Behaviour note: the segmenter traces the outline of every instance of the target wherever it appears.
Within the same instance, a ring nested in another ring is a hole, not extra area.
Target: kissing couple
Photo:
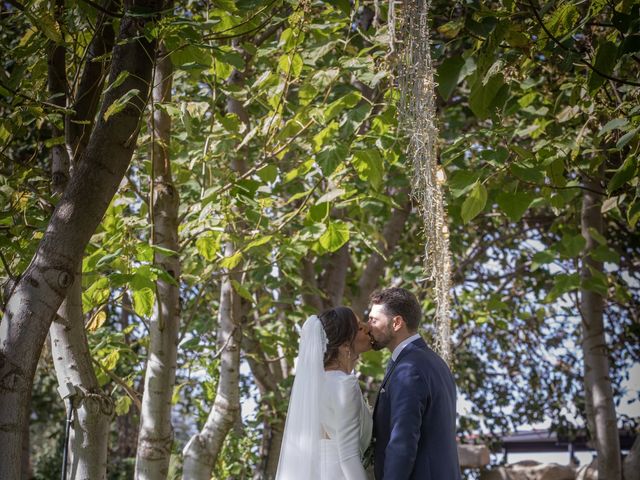
[[[367,480],[366,465],[369,452],[373,452],[375,480],[461,480],[455,437],[456,427],[456,389],[453,377],[445,362],[429,347],[417,332],[422,316],[420,305],[413,293],[401,288],[390,288],[372,293],[370,300],[368,322],[362,323],[349,307],[336,307],[308,318],[302,326],[295,377],[290,398],[276,480]],[[371,413],[353,371],[359,355],[371,349],[390,349],[391,357]]]

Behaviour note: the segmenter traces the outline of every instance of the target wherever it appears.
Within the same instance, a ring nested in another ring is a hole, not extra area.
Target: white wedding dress
[[[275,480],[368,480],[361,459],[370,441],[372,433],[372,417],[355,376],[339,371],[324,371],[323,358],[327,343],[327,339],[321,323],[317,316],[311,316],[304,323],[301,331],[299,352],[296,361],[296,372],[289,403],[278,467]]]
[[[367,476],[363,467],[361,458],[371,439],[372,429],[372,416],[362,394],[356,377],[340,371],[326,371],[324,377],[324,387],[321,394],[321,406],[320,415],[322,439],[320,445],[320,464],[321,480],[366,480]]]

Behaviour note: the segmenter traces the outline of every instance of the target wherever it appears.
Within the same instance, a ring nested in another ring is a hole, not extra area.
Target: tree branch
[[[554,36],[546,26],[538,11],[535,7],[532,0],[529,0],[529,5],[531,8],[538,23],[550,39],[560,47],[566,51],[582,55],[582,53],[575,49],[567,47],[558,38]],[[632,86],[640,86],[640,83],[611,76],[601,71],[589,62],[580,57],[579,62],[587,67],[600,76],[614,82]]]

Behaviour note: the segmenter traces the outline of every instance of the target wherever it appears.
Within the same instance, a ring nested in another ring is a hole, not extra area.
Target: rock
[[[527,460],[493,470],[481,473],[481,480],[575,480],[575,471],[574,467],[561,465],[554,463],[547,463],[543,464],[535,461]]]
[[[576,476],[576,480],[597,480],[598,478],[597,463],[597,459],[595,459],[588,465],[584,465],[579,468]]]
[[[488,465],[490,461],[490,453],[488,447],[484,445],[478,445],[460,444],[458,447],[458,457],[461,468],[480,468]]]

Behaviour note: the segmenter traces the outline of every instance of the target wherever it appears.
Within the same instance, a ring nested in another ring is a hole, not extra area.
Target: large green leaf
[[[316,158],[324,176],[330,176],[340,164],[344,162],[348,154],[348,150],[346,146],[342,144],[327,145],[322,151],[317,154]]]
[[[561,273],[554,276],[554,285],[545,298],[545,302],[548,303],[555,301],[556,299],[569,292],[576,290],[580,287],[580,276],[578,273],[568,274]]]
[[[322,247],[329,252],[334,252],[340,248],[349,240],[350,236],[349,226],[347,223],[340,221],[334,221],[329,224],[326,230],[319,239],[319,242]]]
[[[487,199],[487,191],[482,182],[476,181],[467,197],[462,205],[461,214],[462,219],[465,224],[478,215],[485,207]]]
[[[594,65],[595,69],[590,71],[587,84],[589,93],[594,96],[598,89],[603,85],[606,80],[606,78],[598,74],[595,70],[609,76],[611,75],[618,59],[618,48],[612,41],[604,41],[599,44],[596,54],[595,63]]]
[[[630,180],[635,177],[638,169],[638,157],[634,155],[630,155],[622,164],[608,183],[607,190],[610,194],[612,193]]]
[[[536,197],[535,195],[525,192],[518,192],[510,193],[512,192],[501,191],[496,195],[496,200],[501,209],[502,209],[511,221],[518,221],[523,215]]]
[[[377,149],[356,150],[353,154],[353,163],[359,176],[362,180],[370,182],[373,187],[377,189],[381,186],[383,177],[383,161],[382,157]]]
[[[328,122],[341,113],[343,110],[355,107],[361,99],[361,94],[357,91],[352,91],[334,101],[325,108],[324,115],[325,122]]]
[[[136,314],[142,318],[146,318],[150,317],[153,312],[153,308],[155,299],[155,295],[154,291],[150,288],[145,287],[141,289],[133,291],[132,296],[133,304],[133,308]]]
[[[490,116],[498,98],[500,92],[505,86],[503,74],[499,73],[492,76],[485,82],[479,79],[473,84],[469,98],[469,105],[474,115],[479,119],[484,119]]]
[[[463,58],[458,56],[445,59],[437,70],[437,75],[438,91],[444,100],[448,100],[456,86],[460,78],[460,73],[465,62]]]

